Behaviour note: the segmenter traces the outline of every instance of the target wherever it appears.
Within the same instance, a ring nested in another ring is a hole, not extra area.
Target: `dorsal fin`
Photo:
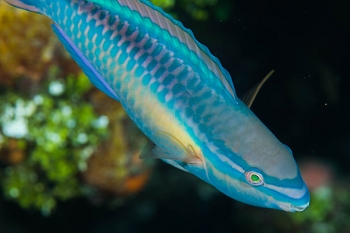
[[[164,12],[161,8],[154,6],[151,2],[144,0],[91,0],[91,1],[104,7],[112,12],[117,11],[122,12],[125,16],[129,15],[131,19],[135,21],[139,27],[143,26],[148,27],[148,32],[153,33],[157,30],[153,30],[158,27],[163,30],[158,30],[160,34],[157,38],[168,38],[170,44],[177,46],[180,50],[184,48],[190,51],[189,59],[200,67],[204,67],[213,73],[212,78],[218,78],[235,100],[237,97],[234,88],[232,80],[228,72],[223,68],[218,59],[211,54],[207,48],[196,40],[192,32],[184,27],[181,22],[176,20],[170,15]]]
[[[251,89],[243,96],[242,101],[243,102],[250,108],[256,97],[258,93],[263,85],[267,80],[274,72],[274,70],[271,70],[263,79],[261,82],[256,85]]]

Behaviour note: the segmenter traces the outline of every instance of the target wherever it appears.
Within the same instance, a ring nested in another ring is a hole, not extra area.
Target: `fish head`
[[[295,170],[295,177],[291,178],[287,176],[284,178],[283,169],[288,164],[283,164],[283,161],[274,166],[280,167],[280,171],[283,171],[277,176],[273,176],[269,175],[270,171],[268,166],[247,167],[243,172],[239,179],[236,183],[237,187],[236,188],[242,192],[237,195],[236,191],[234,191],[238,198],[243,202],[252,205],[261,207],[277,209],[289,212],[303,211],[309,205],[310,197],[307,186],[303,180],[299,170],[297,166],[293,166]],[[240,194],[245,193],[245,196]]]
[[[271,145],[266,147],[254,146],[234,152],[230,155],[216,155],[216,160],[207,161],[208,177],[207,175],[208,182],[230,197],[241,202],[251,205],[260,207],[277,209],[291,212],[302,211],[309,205],[310,197],[307,186],[303,180],[298,167],[289,148],[278,142],[275,146]]]

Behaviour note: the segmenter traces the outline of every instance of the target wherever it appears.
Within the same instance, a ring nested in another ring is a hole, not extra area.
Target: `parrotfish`
[[[273,208],[291,212],[304,210],[309,204],[309,192],[290,149],[279,141],[271,132],[237,96],[229,73],[223,68],[218,59],[211,54],[208,49],[195,39],[193,33],[161,9],[144,0],[4,0],[8,3],[16,7],[42,14],[52,19],[54,32],[72,57],[95,86],[112,98],[120,102],[132,120],[153,143],[153,147],[141,154],[140,158],[159,158],[171,165],[196,176],[215,187],[227,196],[244,203],[260,207]]]

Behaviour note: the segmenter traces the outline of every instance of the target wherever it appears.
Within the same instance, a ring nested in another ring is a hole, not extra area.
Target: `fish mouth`
[[[289,206],[290,212],[298,212],[302,211],[309,206],[309,202],[303,205],[297,206],[291,205]]]
[[[284,204],[280,205],[280,208],[285,211],[290,212],[299,212],[304,210],[309,206],[309,202],[306,203],[306,204],[295,206],[297,205],[288,204]]]

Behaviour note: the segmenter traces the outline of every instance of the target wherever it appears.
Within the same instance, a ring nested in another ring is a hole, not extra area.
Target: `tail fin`
[[[41,1],[39,0],[3,0],[7,3],[11,5],[25,10],[34,12],[39,13],[40,13],[40,8],[39,10],[38,5],[40,5]]]

